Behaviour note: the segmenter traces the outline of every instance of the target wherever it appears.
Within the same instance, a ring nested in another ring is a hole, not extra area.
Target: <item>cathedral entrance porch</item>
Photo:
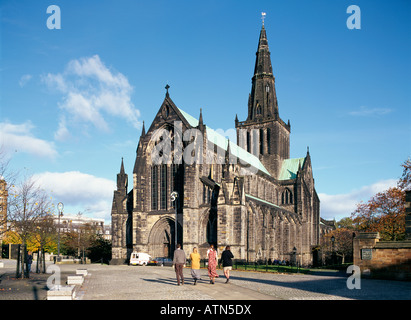
[[[175,220],[168,217],[166,217],[158,220],[154,225],[151,230],[148,241],[148,253],[153,257],[163,257],[172,258],[175,247]],[[179,224],[178,230],[178,234],[182,234],[182,229]]]

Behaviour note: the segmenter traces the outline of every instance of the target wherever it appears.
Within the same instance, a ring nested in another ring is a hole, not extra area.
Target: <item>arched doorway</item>
[[[175,247],[175,220],[168,217],[164,217],[166,218],[161,218],[156,222],[152,228],[149,236],[148,245],[148,253],[153,257],[167,257],[172,258]],[[180,224],[177,231],[181,234],[182,230]]]

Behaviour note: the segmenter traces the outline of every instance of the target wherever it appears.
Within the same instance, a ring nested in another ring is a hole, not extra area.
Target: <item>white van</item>
[[[151,256],[145,253],[137,252],[132,252],[130,259],[130,264],[133,265],[143,265],[143,266],[147,265],[152,258],[151,257]]]

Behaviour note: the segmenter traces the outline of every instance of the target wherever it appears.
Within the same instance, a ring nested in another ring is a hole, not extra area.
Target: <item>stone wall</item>
[[[354,240],[354,264],[360,267],[362,275],[377,278],[381,278],[403,280],[411,280],[411,240],[401,241],[379,241],[379,232],[370,232],[368,233],[360,233]]]
[[[406,191],[406,200],[405,204],[406,218],[406,227],[405,225],[406,231],[406,240],[411,240],[411,190],[407,190],[409,191]]]

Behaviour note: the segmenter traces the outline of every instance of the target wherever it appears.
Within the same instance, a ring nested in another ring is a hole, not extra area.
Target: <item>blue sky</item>
[[[149,127],[163,100],[167,83],[171,86],[170,95],[177,106],[196,117],[202,107],[204,121],[208,126],[228,132],[233,128],[236,113],[240,121],[245,120],[261,21],[261,11],[268,13],[265,20],[281,119],[291,121],[291,157],[304,157],[309,145],[317,191],[320,196],[322,216],[329,219],[349,216],[358,201],[367,201],[372,194],[392,186],[401,174],[401,165],[411,154],[411,3],[407,1],[325,1],[134,1],[15,1],[1,0],[0,5],[0,46],[1,53],[0,140],[11,159],[10,168],[33,174],[52,194],[56,202],[63,201],[68,212],[74,214],[81,210],[87,215],[110,220],[112,193],[122,157],[132,186],[131,178],[142,121]],[[361,30],[347,29],[347,7],[353,3],[361,8]],[[61,11],[61,29],[47,29],[47,7],[52,4],[59,6]]]

